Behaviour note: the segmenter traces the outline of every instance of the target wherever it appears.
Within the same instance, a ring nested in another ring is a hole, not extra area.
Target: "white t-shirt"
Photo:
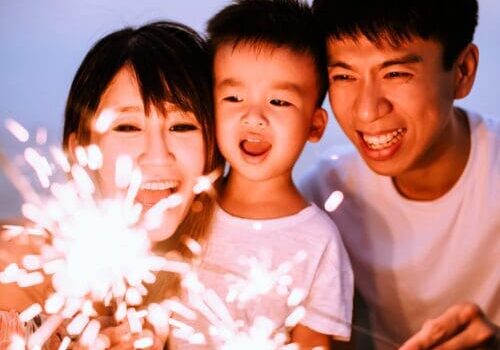
[[[368,306],[373,329],[396,342],[402,342],[421,327],[425,320],[437,316],[454,303],[466,301],[476,302],[493,322],[500,325],[500,119],[486,119],[474,114],[468,114],[471,133],[471,147],[469,160],[463,173],[453,188],[442,197],[431,201],[414,201],[406,199],[398,193],[389,177],[381,176],[370,170],[356,151],[337,157],[327,156],[301,182],[301,189],[307,198],[322,206],[332,191],[342,190],[345,200],[331,216],[338,226],[352,263],[356,286]]]
[[[297,288],[303,291],[306,296],[302,304],[305,308],[306,312],[300,323],[316,331],[343,339],[349,339],[352,308],[353,288],[353,275],[348,257],[335,225],[316,205],[311,205],[294,215],[277,219],[261,220],[245,219],[232,216],[220,208],[216,209],[213,229],[204,251],[198,273],[200,281],[209,289],[213,289],[222,300],[226,299],[231,286],[236,286],[231,278],[241,278],[240,282],[244,281],[249,273],[249,262],[265,264],[267,271],[277,271],[279,266],[292,262],[293,266],[288,274],[291,279],[290,291]],[[258,316],[264,316],[273,322],[273,334],[285,331],[284,321],[296,307],[286,304],[289,293],[281,294],[274,288],[258,298],[239,305],[238,301],[226,304],[233,320],[242,320],[247,325],[241,329],[248,330]],[[221,347],[221,341],[216,337],[207,336],[209,325],[208,321],[201,316],[194,321],[180,320],[205,334],[207,343],[197,347],[171,335],[170,349],[215,349]],[[265,290],[265,280],[259,274],[255,279]],[[251,294],[253,289],[243,284],[241,291]],[[294,258],[305,252],[305,259],[301,261]],[[287,276],[281,282],[286,284]]]

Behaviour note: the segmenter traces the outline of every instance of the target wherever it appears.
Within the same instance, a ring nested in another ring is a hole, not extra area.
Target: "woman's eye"
[[[141,128],[137,126],[129,124],[121,124],[114,127],[113,128],[114,131],[121,132],[136,132],[141,131]]]
[[[223,101],[231,102],[235,103],[240,102],[242,102],[242,99],[237,96],[227,96],[223,98]]]
[[[169,128],[169,131],[178,132],[187,132],[191,131],[198,130],[198,128],[196,125],[192,124],[175,124]]]
[[[269,104],[280,107],[284,107],[291,106],[291,105],[292,104],[287,101],[279,99],[272,99]]]

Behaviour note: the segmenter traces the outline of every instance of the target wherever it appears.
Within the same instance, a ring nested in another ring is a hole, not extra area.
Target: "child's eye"
[[[141,131],[141,128],[137,126],[130,124],[120,124],[114,127],[113,126],[113,130],[119,132],[125,132],[127,133],[132,132],[136,132]]]
[[[181,124],[176,124],[170,127],[169,130],[169,131],[176,132],[187,132],[191,131],[198,130],[198,128],[196,125],[187,123],[179,123]]]
[[[231,96],[227,96],[223,98],[224,101],[237,103],[238,102],[242,102],[243,100],[237,96],[233,95]]]
[[[412,74],[406,72],[402,72],[394,71],[395,72],[390,72],[384,75],[384,78],[391,79],[403,79],[407,80],[411,78],[412,76]]]
[[[291,105],[292,104],[287,101],[279,99],[272,99],[271,101],[270,99],[270,104],[276,106],[280,107],[284,107],[291,106]]]

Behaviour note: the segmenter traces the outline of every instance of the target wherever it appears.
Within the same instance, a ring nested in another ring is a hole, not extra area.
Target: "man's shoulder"
[[[329,195],[333,190],[344,190],[353,186],[356,187],[358,182],[362,181],[362,179],[370,174],[370,170],[364,162],[355,148],[350,145],[345,147],[334,147],[329,149],[321,155],[313,167],[306,172],[299,181],[299,188],[309,197],[309,192],[322,192],[327,191]]]

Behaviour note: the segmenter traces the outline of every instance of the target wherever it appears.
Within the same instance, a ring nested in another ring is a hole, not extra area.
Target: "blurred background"
[[[48,130],[48,144],[60,144],[62,131],[64,106],[71,81],[82,59],[92,44],[104,35],[125,26],[138,25],[155,20],[168,19],[182,22],[201,32],[204,30],[206,20],[231,1],[229,0],[11,0],[0,0],[0,151],[4,153],[14,162],[19,162],[24,146],[5,130],[4,123],[7,118],[12,118],[22,123],[33,135],[40,126]],[[495,114],[500,112],[500,97],[498,93],[500,78],[498,63],[500,56],[500,26],[496,23],[500,15],[500,2],[496,0],[480,0],[480,19],[475,38],[480,50],[480,62],[478,76],[472,94],[457,104],[485,114]],[[318,155],[330,148],[348,144],[330,112],[331,117],[326,135],[319,144],[308,145],[295,169],[294,176],[298,177],[313,164]],[[21,198],[0,170],[0,220],[20,216]],[[327,101],[325,107],[329,108]]]

